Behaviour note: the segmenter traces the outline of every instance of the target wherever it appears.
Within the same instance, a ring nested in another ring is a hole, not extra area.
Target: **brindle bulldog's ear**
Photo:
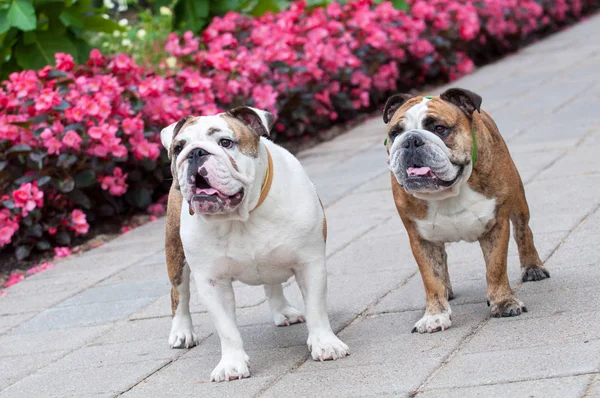
[[[171,145],[175,137],[179,132],[183,126],[189,119],[194,116],[186,116],[177,122],[170,125],[161,130],[161,141],[168,153],[169,159],[171,156]]]
[[[269,136],[274,122],[274,116],[270,113],[266,111],[246,106],[242,106],[231,110],[227,113],[231,116],[239,120],[243,123],[248,126],[256,133],[260,136]]]
[[[458,88],[449,89],[440,95],[440,98],[455,105],[461,109],[467,116],[471,117],[474,111],[480,112],[480,108],[482,103],[482,99],[479,95],[467,90]]]
[[[397,109],[401,107],[406,101],[414,96],[410,94],[403,93],[401,94],[397,94],[390,97],[386,102],[383,113],[383,121],[387,124],[392,118]]]

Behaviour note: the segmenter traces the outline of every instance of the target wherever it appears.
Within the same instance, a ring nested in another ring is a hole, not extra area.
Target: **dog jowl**
[[[518,316],[527,309],[511,290],[507,275],[507,256],[511,220],[513,225],[521,263],[523,281],[537,281],[550,276],[539,258],[529,224],[529,210],[522,182],[506,145],[494,121],[481,107],[481,96],[467,90],[454,88],[446,91],[437,97],[428,97],[399,94],[390,97],[385,106],[383,118],[387,126],[386,148],[388,165],[391,171],[393,197],[399,214],[408,233],[413,254],[418,264],[426,294],[426,309],[424,317],[416,323],[413,330],[422,333],[444,330],[451,326],[451,309],[448,301],[454,297],[448,270],[445,243],[458,241],[479,242],[486,264],[488,299],[493,317]]]

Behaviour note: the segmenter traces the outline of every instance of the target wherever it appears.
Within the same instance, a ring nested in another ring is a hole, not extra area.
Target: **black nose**
[[[405,140],[402,146],[403,148],[410,149],[414,149],[416,148],[424,145],[424,142],[420,136],[416,134],[413,134],[408,137]]]
[[[201,148],[194,148],[188,155],[188,159],[193,160],[197,160],[204,156],[211,154],[205,150]]]

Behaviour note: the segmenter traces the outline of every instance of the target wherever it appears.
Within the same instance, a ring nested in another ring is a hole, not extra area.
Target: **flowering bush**
[[[88,233],[90,223],[130,211],[160,211],[159,206],[148,207],[168,191],[168,163],[159,143],[159,129],[189,114],[212,114],[244,103],[268,110],[277,115],[276,134],[279,140],[308,137],[338,121],[352,118],[356,112],[373,109],[391,92],[454,79],[471,71],[475,62],[485,61],[485,49],[491,48],[494,54],[508,51],[522,43],[565,24],[598,7],[599,0],[451,0],[411,1],[409,13],[394,8],[389,1],[376,5],[371,0],[361,0],[341,6],[336,3],[309,11],[301,1],[293,4],[288,11],[253,18],[234,13],[215,19],[199,38],[190,33],[169,36],[165,47],[175,68],[164,76],[138,66],[126,53],[108,57],[93,49],[86,65],[75,66],[70,55],[56,54],[56,66],[13,73],[0,92],[0,187],[2,192],[0,214],[0,247],[13,247],[18,258],[25,258],[32,251],[69,247],[72,239]],[[67,254],[62,248],[56,254]]]

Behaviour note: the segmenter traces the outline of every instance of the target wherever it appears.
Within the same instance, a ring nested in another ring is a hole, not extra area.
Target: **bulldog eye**
[[[220,139],[219,142],[220,146],[224,148],[231,148],[233,145],[233,141],[229,139],[223,138],[224,139]]]
[[[178,144],[174,147],[173,151],[175,155],[179,155],[183,149],[183,145],[182,144]]]
[[[392,130],[391,132],[390,130],[389,136],[392,141],[400,134],[400,131],[398,130]]]
[[[446,127],[442,125],[436,125],[434,128],[434,132],[439,135],[443,136],[447,135],[448,130],[447,127]]]

